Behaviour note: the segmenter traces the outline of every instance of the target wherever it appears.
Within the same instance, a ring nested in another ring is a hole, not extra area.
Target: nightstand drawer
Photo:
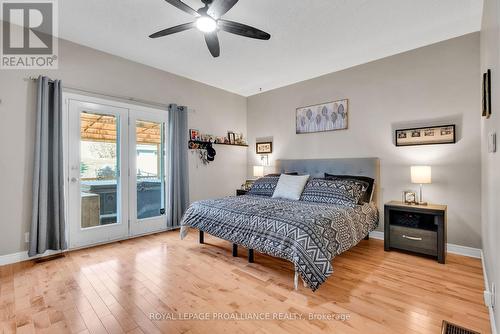
[[[437,246],[437,233],[433,231],[393,225],[390,225],[390,247],[421,253],[429,255],[436,256],[438,251]]]

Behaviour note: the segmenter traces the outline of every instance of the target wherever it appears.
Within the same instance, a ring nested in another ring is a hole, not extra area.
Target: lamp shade
[[[264,166],[254,166],[253,169],[253,173],[254,177],[263,177],[264,175]]]
[[[412,166],[411,169],[411,182],[417,184],[430,184],[432,180],[431,175],[431,167],[429,166]]]

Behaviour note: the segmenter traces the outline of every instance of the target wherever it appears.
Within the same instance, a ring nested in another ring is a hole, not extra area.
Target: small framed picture
[[[256,143],[256,153],[259,154],[271,154],[272,152],[272,142],[262,142],[260,143]]]
[[[395,140],[396,146],[430,145],[435,144],[449,144],[456,143],[456,137],[455,124],[449,125],[404,129],[399,129],[395,131]]]
[[[403,192],[402,201],[406,204],[416,204],[417,202],[417,197],[415,192],[413,191],[405,191]]]
[[[235,133],[233,132],[228,132],[229,145],[230,144],[235,144]]]
[[[200,135],[199,130],[194,129],[190,129],[189,132],[189,137],[191,141],[196,141],[200,140]]]
[[[244,188],[245,190],[249,190],[252,186],[254,184],[255,180],[246,180],[245,185],[244,183]]]

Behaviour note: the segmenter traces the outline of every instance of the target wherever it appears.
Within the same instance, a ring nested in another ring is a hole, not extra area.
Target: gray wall
[[[111,55],[65,41],[60,42],[60,70],[46,72],[50,77],[62,79],[66,85],[116,95],[128,96],[165,103],[176,103],[189,106],[192,110],[189,119],[190,126],[209,133],[220,135],[231,129],[246,133],[248,128],[251,149],[219,146],[215,162],[209,166],[201,166],[196,155],[190,153],[190,180],[191,200],[230,195],[246,178],[245,168],[258,163],[253,145],[256,138],[274,137],[275,151],[271,157],[271,163],[278,158],[316,158],[378,156],[381,160],[381,203],[393,199],[399,199],[402,190],[417,188],[409,183],[409,165],[427,163],[433,166],[434,183],[425,187],[425,195],[428,200],[449,205],[449,242],[474,247],[481,247],[480,227],[481,205],[480,174],[480,124],[478,118],[480,94],[479,85],[479,35],[472,34],[251,97],[247,99],[230,93]],[[0,75],[0,148],[0,183],[2,187],[0,194],[0,255],[26,250],[24,234],[28,229],[31,212],[31,180],[32,176],[35,85],[23,78],[41,73],[36,71],[2,71]],[[317,134],[295,135],[295,107],[349,97],[350,108],[349,130]],[[402,148],[395,148],[392,138],[394,128],[446,123],[457,123],[459,138],[458,144]]]
[[[425,186],[424,193],[427,200],[448,205],[448,242],[466,246],[481,248],[481,188],[479,100],[479,34],[475,33],[436,44],[254,96],[248,98],[248,128],[250,145],[248,174],[251,174],[251,166],[259,163],[253,146],[257,138],[274,138],[274,148],[270,164],[280,158],[309,158],[378,157],[381,161],[381,193],[379,197],[381,205],[390,200],[400,200],[402,190],[419,188],[410,183],[410,166],[416,164],[428,164],[433,166],[433,184]],[[295,134],[295,108],[344,98],[349,98],[349,130],[299,135]],[[439,145],[398,148],[393,144],[393,130],[399,128],[426,125],[442,125],[453,122],[458,128],[458,143],[449,145]]]
[[[489,68],[492,72],[492,115],[490,119],[483,119],[481,123],[482,155],[482,213],[483,251],[486,270],[490,284],[496,283],[496,287],[500,287],[500,262],[498,241],[500,237],[500,229],[498,225],[500,216],[500,151],[493,154],[488,152],[487,137],[489,133],[494,132],[499,136],[500,118],[498,114],[500,110],[500,93],[498,88],[500,81],[500,51],[499,19],[500,2],[496,0],[484,0],[483,20],[481,34],[481,68],[483,73]],[[500,315],[497,308],[495,315],[497,328],[500,328]]]
[[[114,56],[65,41],[60,41],[60,69],[45,72],[48,76],[62,80],[65,85],[115,95],[126,96],[164,103],[174,103],[190,106],[189,126],[216,135],[223,135],[229,130],[235,130],[246,134],[246,98]],[[0,75],[0,137],[0,256],[25,250],[27,245],[24,241],[24,233],[27,232],[31,215],[31,192],[35,115],[34,109],[35,97],[35,83],[22,79],[42,72],[35,71],[1,70]],[[246,148],[217,146],[216,162],[207,167],[199,165],[199,159],[194,153],[190,154],[190,184],[191,200],[230,195],[241,185],[245,178],[245,170],[247,163]]]

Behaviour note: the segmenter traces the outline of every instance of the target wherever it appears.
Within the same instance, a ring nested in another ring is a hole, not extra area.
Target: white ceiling
[[[172,26],[192,21],[192,17],[162,0],[60,0],[60,36],[65,39],[151,66],[239,94],[247,96],[315,77],[479,30],[480,26],[483,0],[240,0],[224,18],[254,26],[270,33],[272,37],[270,41],[260,41],[220,32],[221,54],[220,58],[212,58],[207,49],[201,31],[191,30],[154,40],[147,37],[151,33]],[[186,0],[185,2],[195,8],[201,7],[201,0]]]

